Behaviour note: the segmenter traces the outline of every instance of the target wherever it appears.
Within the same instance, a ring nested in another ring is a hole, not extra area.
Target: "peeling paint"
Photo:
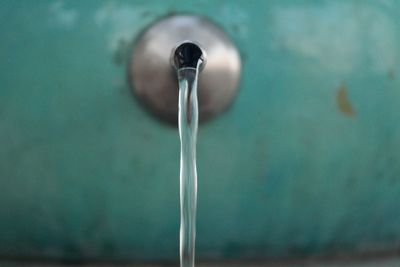
[[[366,5],[358,5],[356,10],[353,2],[328,1],[320,5],[312,5],[280,6],[274,10],[273,24],[275,29],[271,44],[274,49],[280,49],[297,54],[314,62],[313,66],[340,73],[349,73],[363,66],[368,61],[368,67],[378,72],[384,73],[395,65],[395,61],[398,45],[396,38],[396,25],[385,12]]]
[[[60,1],[55,2],[49,6],[49,11],[51,14],[52,19],[51,22],[52,25],[58,25],[64,28],[69,29],[73,27],[76,23],[78,18],[78,13],[76,10],[70,9],[65,8],[65,4],[64,1],[60,0]]]
[[[155,16],[163,11],[155,7],[153,8],[147,5],[145,6],[137,6],[126,4],[122,4],[118,5],[113,2],[109,2],[97,9],[94,15],[94,21],[97,27],[107,29],[108,33],[108,44],[110,51],[114,52],[119,49],[121,42],[127,43],[132,41],[133,38],[152,20],[152,16]]]

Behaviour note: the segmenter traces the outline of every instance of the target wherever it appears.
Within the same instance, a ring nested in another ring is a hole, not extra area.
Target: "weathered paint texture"
[[[306,255],[324,253],[395,249],[400,247],[400,7],[397,0],[333,1],[314,0],[256,1],[171,1],[93,1],[1,0],[0,8],[0,257],[24,257],[80,259],[176,260],[178,256],[179,198],[179,142],[177,129],[161,123],[145,111],[132,95],[126,79],[126,67],[133,41],[142,29],[159,18],[171,13],[188,12],[207,16],[225,29],[239,47],[244,62],[240,91],[232,107],[216,119],[201,126],[198,139],[199,200],[197,252],[198,259],[249,259]],[[338,89],[344,81],[347,89],[342,88],[337,99]]]

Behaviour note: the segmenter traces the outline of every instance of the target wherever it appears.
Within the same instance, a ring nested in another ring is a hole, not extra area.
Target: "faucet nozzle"
[[[174,68],[177,69],[189,67],[190,68],[197,68],[200,60],[199,70],[201,71],[204,67],[206,62],[206,55],[204,50],[199,45],[194,42],[190,41],[184,41],[176,46],[172,51],[171,58],[171,63]]]

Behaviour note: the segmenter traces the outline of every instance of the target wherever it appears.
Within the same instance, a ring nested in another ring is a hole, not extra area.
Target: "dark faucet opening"
[[[189,41],[185,41],[177,46],[172,52],[171,58],[171,62],[175,69],[188,68],[197,68],[200,60],[200,70],[204,69],[205,61],[205,52],[201,48],[201,47],[193,42]]]

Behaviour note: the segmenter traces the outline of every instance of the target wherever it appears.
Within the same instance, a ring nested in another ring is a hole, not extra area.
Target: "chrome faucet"
[[[237,49],[225,33],[217,26],[204,17],[189,15],[175,15],[160,20],[144,30],[137,40],[132,56],[128,71],[129,81],[135,95],[152,113],[163,120],[177,124],[178,106],[178,84],[175,69],[185,67],[194,67],[195,62],[202,60],[200,68],[202,72],[199,78],[198,88],[199,110],[199,116],[200,122],[205,121],[217,115],[227,108],[233,100],[238,88],[241,69],[241,61]]]

